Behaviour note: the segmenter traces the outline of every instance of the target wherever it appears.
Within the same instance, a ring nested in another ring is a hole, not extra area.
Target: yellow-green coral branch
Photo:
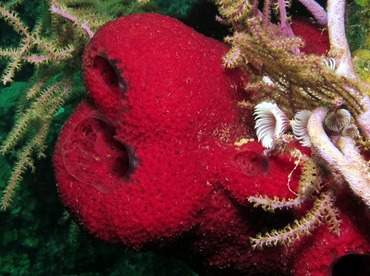
[[[27,129],[29,129],[32,122],[37,120],[41,121],[46,119],[46,117],[50,115],[48,108],[48,101],[59,88],[61,87],[62,83],[58,83],[53,85],[44,91],[41,96],[36,101],[32,103],[31,107],[25,112],[19,115],[19,117],[15,125],[7,136],[5,140],[2,144],[0,148],[0,153],[4,154],[8,153],[19,141],[26,133]]]
[[[281,199],[277,197],[276,196],[272,199],[266,196],[262,196],[261,195],[257,196],[252,196],[248,197],[248,202],[253,203],[253,207],[261,207],[266,211],[273,212],[277,209],[285,209],[295,207],[297,207],[301,205],[303,201],[298,197],[294,199],[289,199],[291,198],[285,199]]]
[[[6,21],[13,27],[16,32],[27,37],[29,37],[29,33],[27,28],[20,20],[18,16],[15,12],[10,12],[6,9],[0,6],[0,13],[5,20]],[[0,4],[1,6],[1,1]]]
[[[10,60],[2,74],[1,79],[2,83],[5,84],[12,82],[15,74],[21,67],[24,62],[34,63],[45,63],[52,60],[57,61],[65,60],[71,57],[72,53],[75,49],[71,44],[61,48],[56,48],[45,38],[39,36],[40,28],[41,24],[37,24],[31,34],[27,27],[22,23],[17,14],[13,12],[9,12],[6,8],[2,7],[0,1],[0,16],[13,27],[16,32],[22,36],[22,38],[19,44],[20,46],[15,49],[0,49],[0,57],[4,57]],[[35,45],[38,50],[37,54],[30,54]]]
[[[339,232],[339,225],[340,221],[337,217],[337,212],[332,202],[333,201],[331,192],[328,192],[321,194],[320,198],[316,200],[312,209],[299,220],[295,220],[293,224],[287,226],[280,230],[273,230],[270,232],[263,234],[259,234],[254,238],[250,238],[253,249],[262,249],[265,247],[281,245],[285,245],[286,246],[291,244],[302,237],[308,235],[323,222],[327,221],[331,230],[337,235]]]
[[[27,168],[34,170],[33,160],[31,157],[34,147],[37,141],[33,139],[28,141],[27,143],[22,149],[17,159],[17,163],[12,172],[6,188],[3,193],[3,196],[1,200],[1,208],[5,210],[10,204],[13,197],[14,191],[18,183],[23,179],[23,175]]]
[[[17,156],[17,160],[8,182],[7,187],[5,188],[1,202],[1,208],[6,209],[10,204],[16,187],[23,177],[24,172],[29,168],[34,169],[34,164],[32,156],[35,152],[38,158],[44,157],[45,144],[45,140],[49,131],[51,121],[53,117],[49,114],[54,114],[61,106],[71,92],[70,79],[66,79],[50,87],[43,92],[40,97],[36,99],[28,110],[19,118],[18,122],[11,132],[10,132],[1,148],[1,153],[5,153],[14,148],[18,143],[21,137],[28,133],[30,128],[36,131],[27,139],[27,143],[22,147],[21,147]]]

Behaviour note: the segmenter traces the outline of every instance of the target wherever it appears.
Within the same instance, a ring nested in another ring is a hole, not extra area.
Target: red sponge
[[[259,232],[281,227],[299,216],[293,212],[270,214],[247,203],[247,196],[264,195],[291,198],[296,197],[287,186],[288,176],[294,169],[294,160],[285,155],[265,156],[263,147],[258,142],[250,142],[240,147],[233,144],[241,138],[252,136],[254,126],[251,115],[238,107],[238,101],[249,96],[242,89],[248,78],[237,70],[227,70],[222,67],[221,58],[229,49],[222,43],[203,36],[174,19],[156,14],[140,14],[125,17],[109,22],[100,29],[86,47],[83,58],[83,72],[89,99],[81,104],[63,128],[55,148],[53,160],[61,200],[81,226],[96,237],[112,242],[120,242],[129,249],[155,248],[170,246],[182,249],[181,256],[188,254],[190,260],[207,265],[208,274],[212,275],[213,268],[228,275],[265,275],[269,273],[302,275],[310,268],[313,276],[323,271],[328,272],[333,261],[348,252],[363,253],[370,250],[363,229],[357,229],[353,213],[343,214],[343,234],[338,238],[324,226],[313,233],[311,237],[290,248],[281,247],[253,250],[248,240]],[[301,171],[298,167],[291,176],[290,188],[295,188]]]

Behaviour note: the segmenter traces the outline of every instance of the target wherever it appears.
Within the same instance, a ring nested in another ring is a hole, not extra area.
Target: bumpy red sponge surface
[[[299,168],[292,173],[295,161],[286,155],[265,156],[261,143],[251,142],[239,147],[233,144],[244,137],[253,137],[253,118],[237,106],[238,101],[248,97],[242,88],[247,79],[239,70],[224,70],[220,60],[229,48],[222,43],[205,37],[172,18],[155,14],[140,14],[121,18],[108,23],[100,29],[86,47],[83,58],[83,72],[89,99],[81,104],[63,128],[56,146],[53,160],[60,196],[64,204],[81,226],[95,236],[110,242],[119,242],[131,249],[174,246],[194,264],[209,266],[204,273],[212,274],[221,271],[227,275],[264,275],[270,273],[278,273],[303,275],[308,269],[315,275],[329,271],[333,260],[349,252],[365,253],[369,247],[362,228],[358,229],[352,219],[353,211],[343,214],[343,234],[338,238],[325,227],[320,228],[308,239],[291,248],[279,247],[269,248],[261,251],[252,249],[248,239],[262,231],[282,227],[299,215],[294,213],[270,214],[251,206],[246,200],[248,196],[261,195],[294,198],[286,182],[291,172],[290,188],[296,187],[300,172]]]
[[[245,131],[240,121],[236,106],[237,90],[242,88],[241,73],[236,71],[225,72],[221,64],[221,58],[229,48],[222,43],[205,37],[171,18],[154,14],[143,14],[118,19],[107,24],[97,33],[86,48],[84,56],[84,76],[87,89],[92,103],[82,103],[62,131],[55,151],[54,160],[60,193],[63,201],[89,231],[104,239],[114,241],[119,240],[136,248],[159,237],[171,239],[195,226],[194,217],[204,208],[205,200],[212,189],[207,183],[204,172],[204,150],[208,151],[215,140],[220,141],[221,126],[227,127],[229,136],[241,136]]]

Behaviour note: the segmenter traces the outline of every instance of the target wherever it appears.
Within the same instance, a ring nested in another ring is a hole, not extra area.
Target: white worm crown
[[[289,120],[285,114],[279,109],[275,103],[267,102],[263,102],[257,105],[256,105],[254,113],[256,122],[255,127],[258,140],[262,143],[263,147],[267,148],[271,148],[273,144],[274,140],[280,137],[289,127]]]

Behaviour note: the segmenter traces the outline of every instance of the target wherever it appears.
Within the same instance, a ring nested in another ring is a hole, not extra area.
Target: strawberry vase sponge
[[[319,227],[309,239],[303,239],[289,247],[280,246],[257,250],[252,248],[249,239],[265,229],[280,228],[293,218],[301,216],[299,212],[283,212],[273,215],[255,207],[247,201],[248,197],[260,194],[285,198],[295,198],[287,186],[287,178],[295,167],[294,160],[285,155],[266,157],[260,143],[253,141],[239,145],[235,143],[242,138],[254,136],[253,116],[237,105],[250,96],[242,89],[248,78],[242,71],[223,68],[221,59],[229,48],[225,44],[202,35],[176,20],[166,16],[148,13],[123,17],[105,24],[88,43],[83,56],[83,75],[89,98],[80,104],[63,128],[56,145],[53,160],[60,198],[79,225],[94,236],[107,241],[119,243],[130,249],[139,250],[168,247],[181,249],[182,255],[188,255],[190,263],[199,270],[229,273],[267,273],[274,271],[297,275],[309,266],[315,271],[329,271],[335,260],[349,253],[369,253],[368,237],[353,219],[357,206],[348,209],[348,201],[342,204],[346,211],[342,216],[344,232],[339,238],[325,227]],[[299,167],[291,176],[290,187],[296,188],[300,175]]]

